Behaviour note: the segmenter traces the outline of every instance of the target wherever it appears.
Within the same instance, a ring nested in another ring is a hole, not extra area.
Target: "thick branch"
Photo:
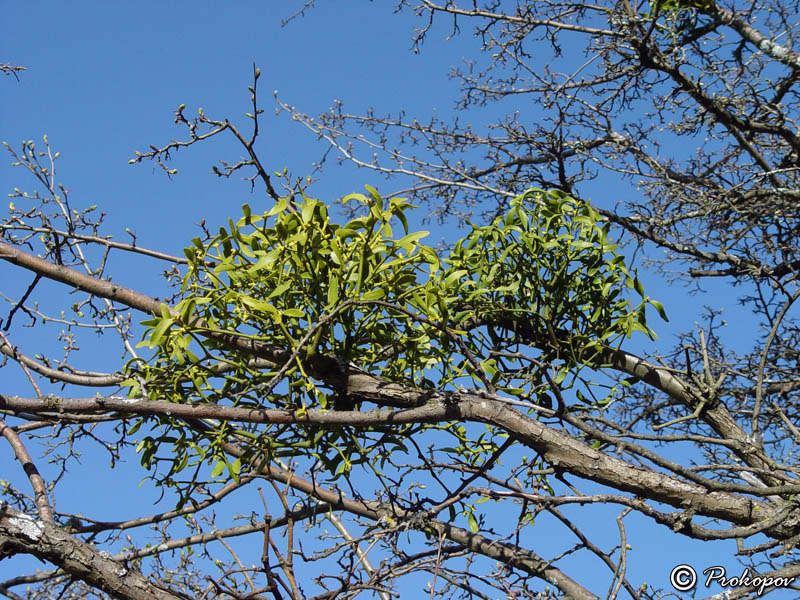
[[[119,374],[100,374],[100,375],[71,372],[46,366],[38,361],[19,352],[4,340],[0,338],[0,352],[24,366],[37,373],[54,381],[90,387],[107,387],[117,385],[125,378]]]
[[[715,14],[721,21],[735,30],[746,40],[754,45],[760,50],[772,58],[786,65],[795,69],[800,68],[800,56],[786,47],[776,43],[769,39],[751,25],[740,18],[732,11],[725,8],[717,3],[713,3],[714,7],[713,10]]]
[[[43,521],[53,522],[52,508],[47,497],[47,490],[46,485],[30,455],[16,432],[4,422],[0,419],[0,432],[7,440],[12,447],[16,456],[28,478],[34,491],[37,506],[39,510],[39,515]]]
[[[417,403],[426,403],[409,409],[393,410],[348,411],[309,410],[300,416],[296,411],[226,407],[215,405],[193,405],[145,400],[131,400],[120,397],[69,399],[48,402],[43,400],[0,396],[0,409],[33,412],[43,412],[49,416],[61,410],[72,412],[112,410],[130,414],[171,416],[188,420],[211,419],[263,423],[369,426],[417,422],[478,421],[492,424],[503,429],[527,446],[535,450],[549,463],[574,475],[652,500],[737,524],[748,525],[770,518],[777,508],[739,495],[724,491],[709,491],[708,487],[626,462],[595,449],[564,432],[548,426],[511,408],[503,402],[460,392],[438,395],[432,401],[430,393],[394,384],[380,385],[375,377],[351,378],[348,392],[358,398],[382,399],[385,404],[407,403],[415,395]],[[766,530],[769,535],[780,538],[788,537],[794,531],[790,523],[780,523]],[[319,498],[329,503],[330,498]]]
[[[98,279],[61,265],[54,264],[13,246],[0,242],[0,258],[11,263],[29,270],[49,279],[63,283],[75,288],[125,305],[143,312],[156,315],[160,313],[161,302],[133,290],[106,280]]]
[[[0,558],[19,553],[30,554],[59,567],[67,573],[109,594],[114,598],[125,600],[186,600],[185,598],[153,584],[137,571],[129,568],[89,544],[69,535],[55,524],[36,519],[3,505],[0,509]]]

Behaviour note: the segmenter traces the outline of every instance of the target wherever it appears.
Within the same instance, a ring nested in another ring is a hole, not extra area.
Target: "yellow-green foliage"
[[[173,402],[285,408],[295,410],[330,409],[337,392],[309,372],[316,358],[343,367],[351,362],[385,379],[423,388],[445,390],[460,384],[488,385],[521,398],[536,398],[538,381],[523,374],[531,365],[490,355],[498,347],[531,353],[559,370],[559,382],[595,363],[600,348],[617,343],[637,330],[653,335],[645,321],[646,303],[663,315],[662,305],[645,297],[640,284],[608,238],[608,227],[590,206],[561,193],[531,190],[512,201],[508,212],[488,226],[472,228],[447,257],[439,257],[434,249],[421,243],[427,231],[409,232],[406,214],[411,205],[401,198],[384,199],[371,187],[366,195],[353,194],[344,199],[361,205],[361,215],[340,226],[332,222],[326,204],[304,196],[294,211],[283,201],[267,213],[255,216],[247,205],[242,216],[205,243],[196,238],[186,252],[189,263],[177,309],[145,322],[148,329],[143,343],[156,351],[151,361],[130,364],[130,393]],[[146,437],[140,446],[144,464],[151,466],[162,443],[172,443],[166,482],[188,466],[217,461],[212,474],[238,477],[244,466],[223,462],[219,445],[229,434],[239,437],[254,454],[265,451],[293,457],[303,454],[321,461],[333,475],[345,474],[357,463],[375,464],[388,446],[403,448],[403,439],[432,425],[402,426],[373,435],[336,428],[257,426],[232,427],[224,423],[205,433],[188,434],[182,425],[162,417],[162,437]],[[234,335],[282,352],[285,359],[269,366],[219,340],[220,334]],[[455,424],[443,428],[459,440],[457,447],[468,452],[462,426]],[[641,299],[632,307],[625,290],[633,290]],[[474,460],[491,450],[491,442]]]

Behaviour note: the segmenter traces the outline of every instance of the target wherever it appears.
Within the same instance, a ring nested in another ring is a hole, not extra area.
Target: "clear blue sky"
[[[98,205],[109,214],[106,232],[124,241],[125,226],[136,231],[139,244],[177,254],[197,232],[193,225],[204,218],[212,225],[238,215],[241,203],[267,208],[262,193],[251,194],[246,183],[221,181],[207,173],[217,158],[237,159],[242,152],[230,143],[211,142],[177,154],[173,164],[181,172],[171,181],[149,165],[127,165],[134,152],[185,135],[172,121],[172,111],[185,102],[188,116],[201,106],[209,116],[246,122],[253,61],[262,69],[260,91],[264,112],[260,148],[262,161],[273,171],[286,167],[298,177],[308,173],[325,148],[309,132],[282,115],[273,116],[272,90],[278,90],[282,99],[312,114],[323,112],[336,98],[354,113],[375,105],[381,113],[401,110],[424,119],[434,110],[444,117],[452,113],[457,89],[445,74],[478,46],[468,30],[449,42],[444,39],[450,30],[442,23],[417,56],[411,52],[411,33],[416,22],[410,13],[393,15],[393,1],[323,0],[303,18],[281,28],[281,22],[303,3],[266,1],[226,3],[182,2],[2,3],[2,61],[27,66],[18,83],[6,76],[0,83],[0,138],[17,148],[23,139],[41,140],[44,133],[60,154],[58,178],[72,193],[72,203],[78,206]],[[120,473],[113,487],[96,475],[107,468],[107,458],[89,456],[72,473],[75,498],[62,499],[63,510],[79,510],[100,518],[131,516],[139,510],[137,502],[152,502],[152,490],[134,491],[143,473],[134,469]],[[699,567],[713,564],[700,543],[685,544],[650,524],[628,530],[634,551],[629,557],[632,580],[640,573],[648,582],[666,588],[670,566],[691,561]],[[326,200],[362,189],[363,183],[386,186],[372,174],[330,164],[311,192]],[[654,280],[648,291],[663,300],[675,324],[683,330],[699,319],[698,304],[715,302],[714,297],[698,300]],[[163,292],[160,264],[152,263],[152,271],[114,271],[116,281],[156,294]],[[30,187],[30,179],[4,159],[0,161],[0,181],[5,189]],[[29,393],[15,370],[0,369],[1,392]],[[0,288],[9,295],[22,289],[28,282],[10,280],[11,268],[0,264]],[[88,356],[110,369],[119,363],[115,352],[96,351]],[[0,576],[11,576],[20,563],[0,562]],[[662,351],[672,345],[670,328],[662,328]],[[133,482],[134,490],[120,497],[121,481]],[[0,465],[12,460],[6,446],[1,446]]]

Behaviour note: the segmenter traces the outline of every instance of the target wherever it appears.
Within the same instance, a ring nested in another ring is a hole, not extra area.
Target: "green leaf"
[[[665,322],[669,322],[666,312],[662,303],[658,301],[654,300],[649,300],[649,302],[655,309],[659,315]]]
[[[268,302],[247,296],[240,296],[240,300],[243,304],[256,311],[264,313],[270,316],[273,321],[277,323],[281,323],[281,313],[277,308]]]
[[[210,476],[211,478],[215,478],[219,477],[226,468],[227,464],[224,460],[218,460],[212,470]]]
[[[327,307],[332,308],[337,303],[339,296],[339,282],[338,273],[332,269],[329,274],[327,294]]]
[[[144,422],[144,419],[138,419],[134,424],[134,425],[129,428],[127,432],[128,437],[129,436],[134,435],[141,427]]]
[[[232,479],[237,483],[239,482],[241,469],[241,459],[237,458],[236,460],[231,463],[227,464],[228,471]]]
[[[478,533],[479,529],[478,523],[473,513],[471,511],[467,516],[468,524],[469,528],[472,533]]]
[[[302,208],[302,219],[304,223],[309,223],[311,220],[314,212],[316,201],[310,200],[306,200]]]
[[[406,235],[396,242],[397,246],[407,251],[407,252],[411,252],[413,246],[417,245],[417,241],[429,235],[429,231],[419,231]]]
[[[365,189],[369,192],[375,202],[378,203],[379,207],[382,202],[382,198],[379,194],[376,189],[368,185],[364,185]]]
[[[634,279],[634,288],[637,293],[642,297],[645,295],[643,286],[638,278],[638,274]]]
[[[285,211],[287,206],[287,198],[282,197],[275,205],[267,214],[267,216],[273,216],[280,213]]]
[[[451,288],[455,282],[468,275],[470,273],[464,269],[455,269],[447,275],[442,283],[442,286],[447,289]]]
[[[340,201],[344,204],[352,200],[363,204],[367,204],[368,202],[367,198],[363,194],[357,193],[352,193],[343,197]]]
[[[163,318],[160,322],[154,329],[149,338],[150,347],[154,347],[160,345],[166,333],[173,323],[173,319],[169,318]]]
[[[282,296],[292,285],[292,281],[287,281],[281,284],[280,284],[273,289],[267,297],[268,300],[273,298]]]
[[[382,289],[378,288],[365,293],[361,297],[362,300],[368,301],[373,300],[377,300],[383,298],[387,293]]]

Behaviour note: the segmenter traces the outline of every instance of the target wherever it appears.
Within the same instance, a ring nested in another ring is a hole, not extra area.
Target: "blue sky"
[[[283,10],[269,10],[252,3],[238,3],[221,10],[185,3],[123,5],[96,3],[77,5],[49,4],[46,11],[13,5],[4,24],[5,48],[13,49],[13,60],[28,67],[22,86],[7,81],[3,95],[2,128],[5,139],[40,138],[44,132],[62,154],[61,167],[75,193],[86,199],[116,197],[112,219],[124,224],[145,213],[162,217],[139,229],[145,238],[158,239],[159,225],[169,223],[172,211],[185,210],[181,198],[202,206],[208,215],[227,215],[241,203],[243,197],[231,198],[236,186],[220,185],[207,173],[213,160],[221,155],[220,146],[195,149],[190,157],[180,155],[175,164],[183,173],[171,187],[159,177],[148,177],[149,167],[128,167],[127,161],[135,151],[184,133],[172,123],[171,111],[184,102],[190,116],[201,106],[209,116],[245,120],[254,60],[263,71],[259,89],[265,109],[265,130],[260,149],[266,163],[277,170],[287,167],[298,176],[305,175],[322,151],[307,132],[272,114],[272,90],[278,90],[283,98],[313,114],[327,109],[335,98],[345,101],[355,111],[373,104],[388,109],[449,110],[453,93],[443,94],[430,83],[441,83],[449,61],[445,57],[414,56],[409,52],[411,23],[408,18],[390,19],[389,4],[323,2],[306,17],[283,29],[279,23],[293,3],[282,4]],[[331,174],[317,192],[339,194],[360,189],[362,185]],[[1,165],[4,180],[10,177],[7,164]],[[171,206],[164,203],[165,194],[176,199]],[[138,201],[126,203],[123,190]],[[201,178],[203,186],[188,184]],[[74,173],[87,173],[80,181]]]
[[[279,90],[280,98],[312,115],[326,110],[334,100],[342,100],[351,113],[375,106],[382,112],[404,110],[423,119],[435,111],[444,116],[452,113],[458,89],[446,73],[478,47],[468,30],[448,42],[445,23],[435,29],[419,55],[411,52],[411,33],[417,22],[409,12],[394,16],[392,1],[327,0],[284,28],[281,24],[302,2],[248,2],[226,3],[171,2],[3,3],[2,60],[27,67],[19,83],[7,76],[0,81],[0,138],[17,148],[23,139],[41,140],[44,133],[59,153],[58,178],[71,191],[74,206],[98,205],[108,213],[106,231],[125,241],[124,228],[135,230],[139,244],[177,254],[196,233],[195,224],[202,218],[212,225],[238,215],[240,204],[268,208],[262,193],[251,194],[248,183],[219,180],[208,172],[219,157],[235,160],[242,152],[223,138],[176,154],[174,164],[180,173],[171,181],[149,164],[128,165],[134,152],[185,135],[172,121],[172,111],[184,102],[189,116],[201,106],[211,118],[230,118],[245,126],[253,61],[261,68],[260,94],[264,110],[260,156],[270,170],[288,169],[297,176],[306,175],[325,149],[307,130],[290,121],[285,113],[274,116],[272,90]],[[639,525],[630,529],[630,573],[666,589],[669,568],[678,562],[711,565],[701,543],[685,544],[656,528]],[[119,498],[120,485],[108,486],[97,480],[96,472],[106,469],[108,459],[89,455],[72,475],[76,497],[64,500],[64,509],[138,511],[137,502],[152,502],[153,490],[134,491]],[[328,200],[362,189],[364,182],[382,188],[387,185],[373,174],[330,162],[310,192]],[[664,302],[675,326],[687,330],[699,317],[698,306],[720,302],[715,295],[696,299],[653,278],[647,291]],[[116,280],[155,295],[163,291],[162,265],[153,261],[151,270],[111,265]],[[4,190],[29,187],[30,180],[7,159],[0,161],[0,177]],[[29,282],[17,280],[9,267],[0,263],[0,279],[7,294],[19,293]],[[13,369],[0,370],[3,392],[29,393]],[[119,365],[117,349],[112,352],[100,349],[89,355],[101,369]],[[121,471],[119,480],[137,484],[144,473],[135,469]],[[673,329],[659,325],[664,352],[671,346]],[[0,575],[10,576],[19,563],[0,562]],[[1,447],[0,462],[10,460],[7,447]],[[452,229],[442,229],[434,235],[452,235]],[[91,499],[78,491],[93,489]]]

